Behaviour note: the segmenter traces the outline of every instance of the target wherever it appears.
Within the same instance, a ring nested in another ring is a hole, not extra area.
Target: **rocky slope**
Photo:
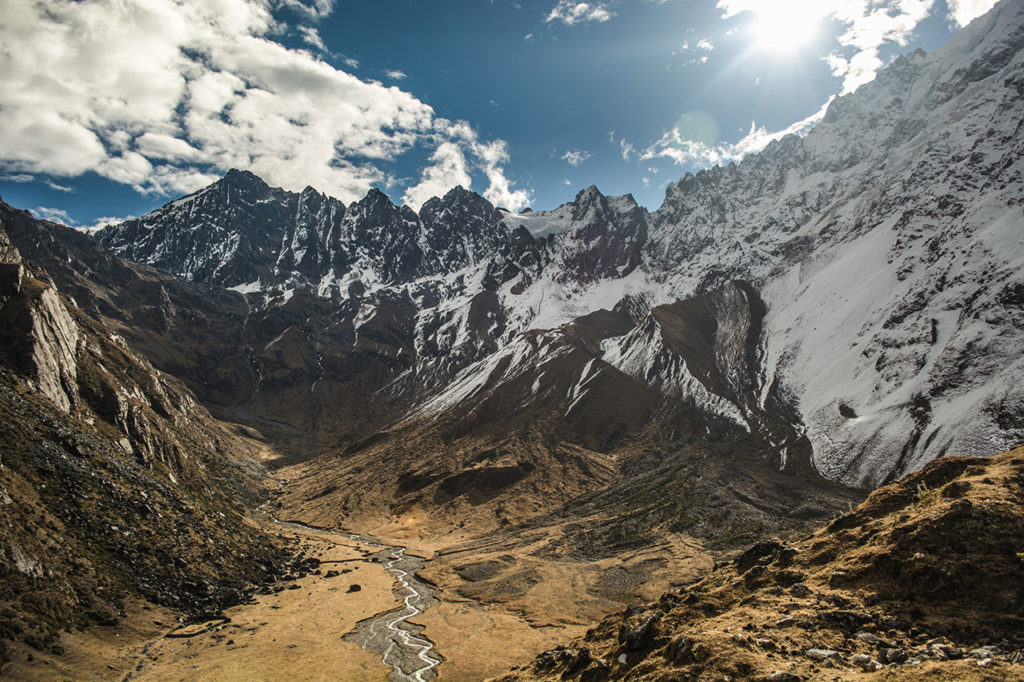
[[[657,534],[692,532],[718,544],[732,545],[765,530],[797,529],[858,497],[820,479],[809,467],[809,447],[781,421],[764,416],[764,433],[748,433],[731,418],[715,417],[681,392],[688,386],[650,385],[627,355],[615,366],[599,358],[602,343],[637,326],[627,312],[597,312],[559,330],[524,335],[457,380],[417,403],[416,374],[388,364],[386,349],[404,343],[386,332],[395,318],[377,310],[378,323],[364,323],[350,348],[337,331],[347,308],[331,310],[331,303],[297,293],[291,300],[302,307],[245,308],[242,294],[177,279],[152,268],[121,260],[78,233],[0,206],[0,213],[22,250],[44,264],[85,310],[172,373],[180,375],[220,415],[248,421],[282,448],[309,460],[292,473],[279,499],[286,516],[322,526],[416,533],[426,539],[460,541],[498,529],[511,538],[524,522],[560,524],[573,515],[591,515],[594,504],[629,515],[629,538],[621,537],[623,521],[610,512],[595,520],[599,529],[558,542],[555,552],[610,557],[628,545],[651,541]],[[654,311],[651,324],[642,325],[626,337],[655,333],[663,340],[666,377],[681,375],[684,362],[700,364],[702,381],[751,406],[755,398],[741,377],[751,359],[764,311],[755,291],[738,281],[713,294]],[[768,438],[792,440],[787,475],[775,480],[779,462]],[[733,355],[717,347],[729,320],[735,320],[739,343]],[[303,374],[302,342],[317,342],[320,353],[308,361],[318,373]],[[400,375],[385,391],[377,384],[391,372]],[[682,507],[688,508],[690,522],[678,518]],[[701,482],[680,488],[681,478]]]
[[[65,629],[117,622],[132,601],[141,598],[198,616],[244,600],[254,586],[289,570],[290,551],[248,521],[247,512],[264,498],[256,458],[262,444],[233,427],[213,419],[181,382],[160,372],[116,334],[83,314],[38,265],[24,260],[0,226],[0,593],[0,664],[20,650],[60,650],[59,635]]]
[[[759,537],[805,530],[864,497],[854,486],[874,486],[949,454],[991,455],[1024,439],[1024,278],[1024,55],[1024,6],[1005,0],[936,53],[903,56],[857,92],[834,101],[825,119],[804,138],[786,137],[741,163],[681,178],[655,213],[590,187],[556,210],[508,214],[460,187],[412,212],[375,191],[349,206],[313,191],[287,193],[242,170],[140,219],[105,229],[96,240],[0,203],[0,436],[4,444],[0,483],[0,635],[20,647],[54,647],[60,628],[109,621],[135,596],[197,612],[241,600],[254,583],[286,569],[281,548],[245,520],[260,495],[253,455],[270,443],[281,456],[279,505],[289,517],[328,527],[354,528],[450,551],[432,570],[459,596],[520,607],[545,569],[604,563],[586,579],[602,602],[625,599],[656,572],[661,585],[681,556],[694,565]],[[1003,667],[1019,648],[1020,567],[1006,538],[1019,538],[1020,452],[992,460],[939,460],[799,544],[761,543],[692,588],[603,624],[575,649],[551,652],[522,677],[816,676],[829,667],[919,660],[924,672],[986,642],[999,648],[979,653]],[[949,546],[985,569],[943,555]],[[949,663],[955,675],[985,668]],[[952,594],[961,583],[976,607]],[[628,553],[636,565],[611,566]]]
[[[872,82],[832,103],[824,120],[804,138],[786,137],[739,164],[708,170],[669,186],[664,204],[651,214],[627,197],[604,197],[592,186],[555,211],[507,214],[462,188],[425,204],[419,213],[394,206],[378,191],[347,207],[308,189],[297,195],[270,188],[249,173],[233,171],[217,183],[138,220],[104,229],[98,240],[119,254],[166,269],[183,277],[241,291],[266,332],[250,346],[255,381],[245,399],[259,415],[282,411],[282,420],[317,434],[322,449],[351,447],[370,432],[427,415],[431,405],[468,413],[476,399],[451,388],[509,385],[515,376],[491,377],[495,367],[540,366],[549,343],[512,359],[529,339],[570,334],[565,325],[605,309],[588,370],[613,366],[645,384],[664,401],[687,400],[761,438],[778,467],[808,460],[829,479],[870,487],[952,450],[992,454],[1024,438],[1020,385],[1022,236],[1023,15],[1019,3],[1002,2],[933,54],[919,52],[897,59]],[[557,390],[587,392],[584,368]],[[702,318],[672,322],[674,304]],[[371,395],[366,410],[353,408],[345,396]],[[676,332],[693,337],[695,346],[668,340]]]
[[[701,680],[738,679],[792,681],[808,679],[855,679],[884,670],[884,679],[1018,679],[1024,674],[1023,563],[1019,542],[1024,530],[1024,447],[989,459],[951,457],[933,463],[911,476],[876,490],[862,505],[813,534],[790,543],[765,539],[719,565],[706,577],[645,605],[634,605],[606,619],[578,640],[541,654],[530,666],[497,679],[507,680]]]

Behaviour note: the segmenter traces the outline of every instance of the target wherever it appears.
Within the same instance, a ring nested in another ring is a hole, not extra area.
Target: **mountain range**
[[[870,491],[949,455],[992,456],[1024,440],[1024,6],[1005,0],[936,52],[901,56],[856,92],[836,98],[810,133],[783,137],[742,161],[681,177],[655,212],[590,186],[554,210],[513,213],[460,186],[412,211],[375,189],[349,206],[312,188],[289,193],[242,169],[149,214],[87,235],[0,203],[0,354],[4,449],[0,499],[5,516],[1,637],[56,648],[61,628],[114,621],[131,594],[200,617],[246,600],[267,581],[316,566],[252,520],[257,508],[320,528],[354,530],[435,550],[433,581],[471,599],[512,600],[507,581],[535,570],[535,560],[599,563],[657,544],[660,553],[632,575],[642,584],[679,551],[718,556],[765,537],[808,530],[859,502]],[[593,587],[600,599],[629,598],[628,590]],[[499,578],[464,578],[485,563]],[[45,580],[49,597],[33,597]],[[188,525],[188,542],[173,529]]]
[[[258,315],[289,309],[299,313],[277,342],[297,332],[293,350],[310,360],[298,368],[308,385],[350,377],[328,363],[324,346],[354,350],[371,346],[388,370],[373,383],[376,391],[405,397],[388,406],[393,422],[457,403],[468,410],[513,381],[521,369],[545,366],[544,343],[524,353],[516,349],[530,335],[564,339],[566,327],[590,314],[611,318],[594,326],[593,363],[577,378],[578,398],[585,397],[587,378],[617,369],[663,396],[682,397],[764,439],[782,467],[796,436],[770,433],[769,423],[807,438],[814,467],[832,480],[870,487],[957,448],[995,454],[1022,438],[1020,376],[1021,235],[1020,24],[1018,8],[1009,3],[970,26],[941,51],[901,56],[872,83],[833,102],[823,120],[806,137],[788,136],[736,164],[705,171],[670,185],[663,205],[651,214],[628,196],[607,198],[591,186],[556,210],[512,214],[461,188],[425,203],[418,214],[374,190],[350,207],[308,188],[298,195],[269,187],[250,173],[232,171],[222,180],[151,214],[101,231],[96,241],[122,257],[156,266],[185,279],[238,291]],[[294,297],[331,307],[331,339],[315,338],[317,324]],[[701,338],[685,348],[672,338],[678,312]]]

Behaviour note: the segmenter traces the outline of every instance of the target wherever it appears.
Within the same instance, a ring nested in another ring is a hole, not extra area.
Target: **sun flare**
[[[756,13],[752,26],[755,42],[759,48],[774,52],[785,52],[792,51],[809,42],[817,33],[820,15],[814,8],[814,4],[805,2],[777,2]]]

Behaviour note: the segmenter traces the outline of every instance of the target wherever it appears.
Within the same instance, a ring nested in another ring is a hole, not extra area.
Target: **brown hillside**
[[[1024,446],[991,459],[951,458],[935,461],[921,471],[878,490],[852,512],[834,519],[827,527],[791,545],[772,540],[757,543],[698,582],[662,596],[658,602],[631,608],[609,617],[571,645],[543,653],[527,668],[507,673],[502,680],[570,679],[683,680],[847,680],[869,675],[876,679],[969,680],[1024,679]]]
[[[215,420],[180,381],[159,372],[118,336],[86,316],[56,288],[46,272],[21,258],[0,227],[0,678],[18,678],[8,666],[44,655],[60,656],[65,650],[63,635],[90,627],[116,625],[139,598],[177,610],[183,617],[204,617],[246,600],[258,586],[292,570],[290,548],[254,524],[250,511],[265,498],[258,457],[264,445],[234,426]]]

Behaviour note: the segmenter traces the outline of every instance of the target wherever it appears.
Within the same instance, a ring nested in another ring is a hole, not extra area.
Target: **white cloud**
[[[318,31],[315,27],[305,26],[299,26],[298,31],[303,41],[308,45],[324,53],[329,51]]]
[[[395,80],[402,80],[408,78],[407,74],[400,70],[390,70],[385,73],[385,75],[388,79]]]
[[[423,170],[418,184],[408,189],[403,197],[405,203],[418,210],[424,201],[432,196],[440,196],[457,185],[472,189],[469,169],[481,171],[489,183],[481,195],[493,204],[514,211],[524,208],[532,202],[532,194],[528,190],[514,189],[503,168],[508,161],[507,143],[502,140],[481,142],[475,130],[465,121],[452,122],[439,117],[435,122],[437,138],[443,140],[431,158],[431,164]]]
[[[76,229],[89,233],[95,232],[109,225],[116,224],[127,221],[136,219],[138,216],[130,215],[118,217],[107,216],[97,218],[89,225],[76,226]]]
[[[175,161],[180,160],[195,160],[202,156],[202,152],[183,140],[160,133],[146,132],[135,139],[135,147],[142,154],[151,159],[163,159]]]
[[[483,171],[488,180],[488,186],[482,195],[496,206],[503,207],[513,212],[518,212],[532,203],[532,193],[525,189],[512,190],[510,181],[505,175],[503,164],[508,161],[507,143],[502,140],[497,140],[487,143],[474,143],[474,151],[480,158]]]
[[[75,222],[65,210],[57,208],[43,207],[34,207],[30,212],[37,217],[47,221],[58,223],[71,226],[76,224]]]
[[[591,153],[585,150],[567,150],[564,155],[559,158],[566,161],[572,166],[576,167],[591,157]]]
[[[10,182],[19,184],[23,184],[32,182],[35,180],[35,176],[28,174],[14,174],[10,175],[0,175],[0,182]]]
[[[634,146],[630,143],[627,142],[625,138],[621,138],[619,142],[620,147],[621,155],[624,161],[628,162],[630,155],[634,153]]]
[[[799,9],[804,18],[833,18],[846,26],[846,30],[838,39],[841,48],[827,58],[834,74],[843,79],[842,94],[853,92],[859,85],[871,81],[883,64],[878,53],[886,42],[904,46],[914,30],[931,11],[934,0],[801,0]],[[717,6],[727,18],[743,12],[751,12],[767,15],[780,12],[789,13],[794,11],[792,0],[718,0]],[[985,0],[967,0],[972,4]]]
[[[420,144],[436,150],[447,140],[467,144],[439,131],[433,108],[401,89],[359,79],[304,50],[289,50],[271,38],[283,33],[271,10],[284,9],[315,22],[331,12],[333,0],[96,0],[74,3],[59,0],[39,0],[5,7],[0,36],[0,163],[7,174],[43,174],[70,178],[91,171],[144,192],[168,194],[194,191],[233,167],[251,169],[272,184],[299,191],[308,184],[348,202],[360,198],[373,185],[389,181],[381,167]],[[489,180],[503,170],[479,163]]]
[[[758,127],[753,121],[747,135],[734,143],[724,143],[709,145],[697,140],[685,139],[677,127],[668,131],[655,143],[643,151],[640,156],[640,160],[648,160],[660,157],[669,159],[678,164],[691,164],[702,167],[719,165],[739,160],[749,154],[759,152],[771,142],[790,134],[805,135],[825,114],[830,101],[813,114],[779,131],[769,132],[764,126]]]
[[[50,180],[44,180],[44,184],[51,189],[60,192],[65,193],[69,193],[74,192],[74,188],[70,186],[61,185],[54,182]]]
[[[604,22],[616,15],[602,3],[578,2],[571,0],[559,0],[558,4],[552,9],[545,19],[544,22],[560,21],[566,25],[573,25],[578,23],[595,22]]]
[[[460,185],[466,188],[470,188],[472,181],[468,171],[465,157],[460,147],[451,141],[440,144],[431,156],[432,164],[424,169],[419,183],[407,189],[403,197],[403,202],[418,210],[423,203],[432,197],[442,196],[453,187]]]
[[[965,26],[974,19],[989,11],[995,4],[997,0],[947,0],[947,5],[950,11],[950,18],[961,26]]]
[[[614,131],[610,131],[609,136],[609,140],[612,145],[617,145],[619,149],[623,161],[629,162],[631,156],[635,151],[634,145],[628,142],[625,138],[617,139]]]
[[[675,56],[693,55],[683,63],[683,67],[699,63],[701,64],[709,62],[709,55],[714,49],[714,45],[710,38],[701,38],[696,43],[692,43],[688,40],[682,42],[678,50],[672,51]]]
[[[314,21],[319,21],[332,13],[334,5],[334,0],[273,0],[272,5],[276,8],[286,8],[296,12],[308,19]]]
[[[31,209],[31,213],[40,219],[58,223],[84,232],[91,233],[95,232],[110,224],[115,224],[135,219],[134,215],[115,217],[106,216],[97,218],[90,224],[82,225],[65,210],[60,208],[39,206]]]

